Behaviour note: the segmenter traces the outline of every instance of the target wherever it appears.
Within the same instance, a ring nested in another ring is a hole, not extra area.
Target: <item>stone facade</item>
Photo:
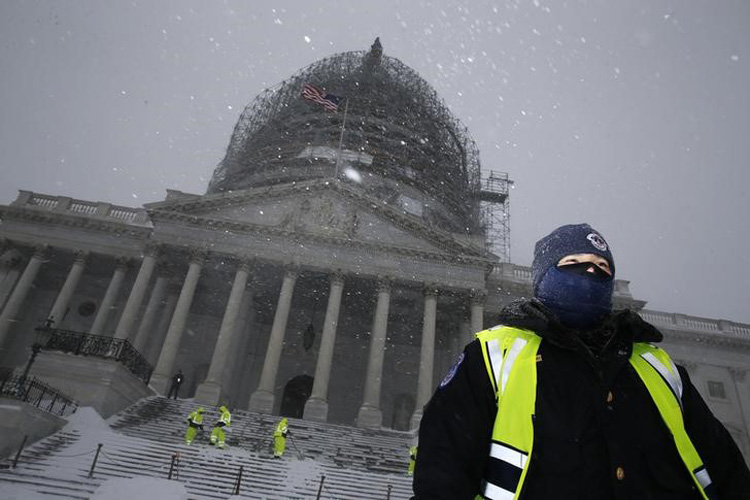
[[[116,207],[25,192],[11,205],[0,206],[2,249],[0,332],[3,365],[20,368],[26,360],[38,325],[53,314],[54,327],[126,339],[154,366],[151,387],[166,394],[172,374],[181,368],[187,377],[180,394],[210,405],[221,404],[336,423],[407,430],[418,423],[421,407],[473,332],[492,325],[495,313],[507,302],[530,293],[530,269],[508,263],[497,264],[483,249],[422,224],[418,218],[377,202],[346,182],[311,181],[291,185],[201,196],[171,192],[165,201],[148,205],[146,210]],[[699,391],[748,456],[750,413],[750,325],[642,310],[641,314],[665,333],[665,347],[686,367]],[[70,391],[75,378],[98,377],[74,356],[46,354],[33,372],[51,381],[58,374],[60,387]],[[102,375],[98,385],[110,413],[129,400]],[[627,281],[616,281],[615,305],[641,309],[645,303],[630,296]],[[314,204],[322,213],[307,212]]]

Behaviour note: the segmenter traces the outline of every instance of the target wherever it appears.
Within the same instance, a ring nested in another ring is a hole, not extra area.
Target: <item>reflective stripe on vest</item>
[[[486,368],[494,389],[498,408],[493,428],[492,441],[486,474],[481,486],[481,498],[493,500],[518,500],[529,467],[534,435],[533,422],[535,411],[537,377],[536,362],[541,338],[532,332],[510,327],[500,326],[475,334],[481,345]],[[681,407],[682,381],[676,367],[665,351],[645,343],[634,343],[630,362],[649,392],[673,437],[681,458],[688,469],[704,499],[711,500],[715,498],[714,488],[703,463],[688,436],[684,426]]]
[[[655,403],[663,420],[671,432],[680,455],[704,498],[709,499],[715,498],[715,492],[709,475],[703,464],[702,460],[690,439],[685,428],[682,411],[682,381],[676,367],[665,351],[646,343],[634,343],[633,352],[630,358],[630,363],[634,368],[645,385]]]
[[[502,327],[500,334],[493,334],[498,330],[493,330],[487,335],[479,334],[486,366],[494,387],[498,409],[497,415],[503,414],[503,419],[495,418],[489,459],[481,491],[484,498],[495,500],[508,500],[516,498],[526,474],[533,442],[533,417],[536,399],[536,355],[541,339],[533,333],[524,330],[506,327]]]

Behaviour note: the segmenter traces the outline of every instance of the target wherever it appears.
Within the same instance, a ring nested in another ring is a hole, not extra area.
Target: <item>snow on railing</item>
[[[750,338],[750,325],[736,323],[725,320],[718,320],[707,318],[695,317],[677,313],[669,313],[657,311],[641,310],[639,313],[643,319],[657,326],[661,326],[683,331],[690,331],[712,333],[723,335],[729,334],[735,337],[741,337]]]
[[[499,279],[509,279],[514,281],[527,282],[531,282],[532,277],[531,268],[510,263],[499,263],[494,266],[493,273]]]
[[[129,221],[133,221],[139,216],[139,211],[127,207],[123,207],[111,206],[108,215],[113,218],[115,218]]]
[[[32,205],[36,205],[42,207],[52,209],[56,208],[58,204],[58,198],[53,196],[32,193],[32,196],[28,199],[28,204]]]
[[[97,204],[78,200],[71,200],[71,203],[68,209],[69,211],[87,214],[92,215],[96,213],[97,209]]]
[[[31,206],[57,212],[70,212],[98,218],[113,219],[136,225],[151,226],[145,209],[114,205],[109,203],[85,201],[62,196],[54,196],[21,190],[13,206]]]
[[[78,404],[59,390],[33,377],[10,372],[0,375],[0,395],[25,402],[49,413],[61,416],[67,416],[76,411]]]
[[[737,335],[746,336],[750,337],[750,325],[744,324],[729,323],[725,329],[725,330]]]

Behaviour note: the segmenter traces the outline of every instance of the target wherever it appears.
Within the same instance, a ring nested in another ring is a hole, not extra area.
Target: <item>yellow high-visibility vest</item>
[[[479,499],[502,500],[518,499],[528,471],[534,443],[533,417],[535,413],[537,378],[537,354],[542,338],[530,331],[511,327],[500,326],[475,334],[480,342],[486,368],[496,395],[497,411],[493,429],[487,478],[502,477],[503,485],[487,479],[483,480]],[[712,483],[700,457],[685,430],[681,406],[682,382],[676,367],[665,351],[646,343],[634,343],[632,354],[629,361],[643,382],[656,405],[663,420],[671,432],[681,458],[704,499],[708,500],[709,496],[706,491]],[[492,474],[493,470],[504,473]]]

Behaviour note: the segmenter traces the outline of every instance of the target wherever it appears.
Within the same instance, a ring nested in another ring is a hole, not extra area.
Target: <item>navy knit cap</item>
[[[574,254],[594,254],[605,258],[609,263],[613,279],[615,275],[615,267],[613,257],[608,244],[601,234],[586,223],[567,225],[559,227],[537,242],[535,246],[532,268],[533,289],[536,296],[538,285],[548,269],[555,266],[563,257]]]

